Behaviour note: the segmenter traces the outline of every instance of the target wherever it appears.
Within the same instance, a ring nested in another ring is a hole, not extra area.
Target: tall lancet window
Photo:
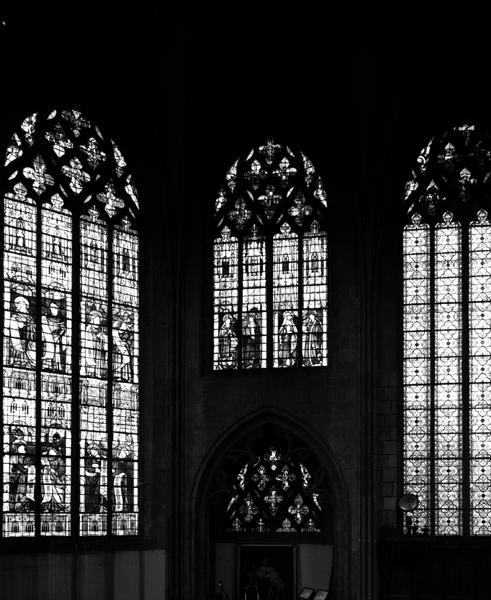
[[[215,370],[232,369],[310,367],[327,365],[327,197],[321,179],[308,158],[302,153],[269,140],[263,145],[255,148],[235,162],[227,173],[215,203],[214,280],[214,344],[213,365]]]
[[[463,125],[446,132],[442,137],[433,139],[422,151],[406,188],[406,205],[407,223],[404,230],[404,491],[416,494],[420,500],[413,516],[419,529],[438,535],[491,535],[491,226],[489,218],[491,205],[491,138],[476,126]]]
[[[2,537],[137,535],[138,531],[138,363],[139,349],[138,198],[124,159],[116,144],[77,110],[56,110],[50,113],[36,113],[24,120],[8,146],[5,161],[1,267],[3,271],[2,417],[3,457]]]

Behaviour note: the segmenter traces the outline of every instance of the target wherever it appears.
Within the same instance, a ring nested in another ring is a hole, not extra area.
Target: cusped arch
[[[349,498],[346,486],[339,467],[328,445],[309,424],[288,411],[271,406],[267,406],[252,412],[236,422],[219,435],[202,460],[196,476],[191,496],[190,512],[193,518],[194,540],[193,571],[195,575],[195,590],[209,588],[213,583],[210,578],[213,570],[210,558],[213,533],[210,529],[210,503],[213,499],[216,472],[227,458],[228,454],[238,448],[244,439],[259,432],[263,427],[271,427],[281,435],[292,436],[302,444],[306,450],[316,457],[324,472],[329,489],[329,509],[332,513],[329,520],[332,529],[329,536],[329,544],[332,544],[334,559],[332,574],[332,592],[337,589],[339,594],[349,588],[349,566],[350,540],[346,533],[349,529],[350,517]]]

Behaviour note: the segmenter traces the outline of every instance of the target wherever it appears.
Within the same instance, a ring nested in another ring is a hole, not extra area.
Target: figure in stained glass
[[[50,431],[45,434],[45,438],[41,450],[41,467],[42,473],[41,477],[42,485],[42,510],[54,513],[61,512],[66,510],[65,498],[66,482],[65,436],[63,431],[57,423],[50,424]]]
[[[20,287],[12,289],[12,310],[9,322],[9,364],[19,367],[35,367],[36,350],[35,324],[29,296],[27,296],[29,290]]]
[[[290,367],[295,365],[297,353],[297,327],[294,320],[294,315],[292,311],[286,310],[282,316],[282,321],[278,331],[279,341],[279,356],[280,366]]]
[[[133,343],[134,334],[132,330],[133,316],[129,310],[120,310],[114,316],[113,335],[113,339],[115,351],[115,362],[114,369],[116,377],[123,381],[132,381]]]
[[[89,309],[87,322],[84,333],[85,341],[85,357],[84,374],[101,378],[106,377],[107,365],[108,339],[105,324],[105,316],[102,311],[94,307]]]
[[[127,481],[127,474],[123,471],[119,471],[119,472],[115,469],[113,469],[113,484],[114,502],[113,504],[115,512],[128,512]]]
[[[25,424],[19,423],[12,425],[10,429],[10,443],[9,447],[10,455],[10,473],[9,490],[10,510],[13,512],[30,512],[34,510],[35,476],[35,459],[36,449],[32,429]]]
[[[107,512],[107,446],[100,435],[98,440],[96,436],[91,439],[87,439],[85,445],[85,463],[84,482],[85,504],[85,513],[94,513]]]
[[[304,318],[303,327],[304,336],[303,341],[303,359],[305,364],[316,365],[322,360],[322,339],[323,329],[317,313],[315,310],[309,310]]]
[[[127,434],[118,441],[113,451],[114,464],[113,477],[114,512],[127,512],[132,510],[132,495],[134,463],[135,454],[134,453],[134,443],[132,434]]]
[[[24,219],[22,217],[18,217],[16,221],[16,230],[15,247],[15,251],[21,253],[30,251],[26,246],[26,228]]]
[[[43,368],[55,371],[64,371],[66,363],[66,298],[57,292],[47,294],[46,301],[47,306],[42,317],[42,329],[43,349],[42,360]]]
[[[319,270],[319,259],[318,254],[317,252],[313,252],[310,258],[310,272],[313,274],[317,274]]]
[[[128,248],[123,248],[123,252],[121,258],[121,271],[120,275],[124,276],[131,273],[131,265],[130,252]]]
[[[242,332],[243,354],[243,368],[252,368],[260,366],[260,350],[261,334],[260,325],[258,319],[258,309],[254,305],[243,317]]]
[[[235,365],[237,358],[237,354],[238,338],[235,330],[236,320],[230,313],[226,312],[223,316],[222,324],[219,330],[219,356],[220,362],[223,368],[233,367]]]

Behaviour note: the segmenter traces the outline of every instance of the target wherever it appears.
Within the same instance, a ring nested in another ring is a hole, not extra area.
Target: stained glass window
[[[214,243],[214,343],[213,364],[214,370],[274,367],[327,366],[327,196],[320,178],[309,159],[301,152],[294,152],[288,147],[267,139],[265,144],[255,148],[237,160],[228,171],[215,203],[216,236]]]
[[[3,208],[3,394],[2,398],[3,464],[2,537],[137,535],[138,531],[138,417],[139,293],[137,216],[139,201],[123,156],[115,144],[77,110],[55,110],[50,113],[35,113],[26,119],[12,138],[5,157],[6,186]]]
[[[491,138],[475,125],[462,125],[449,130],[440,138],[434,138],[422,151],[406,187],[407,223],[403,232],[404,265],[404,491],[419,496],[419,504],[414,513],[415,526],[421,531],[438,535],[491,535],[491,378],[489,373],[491,350],[491,226],[488,215],[491,203]]]

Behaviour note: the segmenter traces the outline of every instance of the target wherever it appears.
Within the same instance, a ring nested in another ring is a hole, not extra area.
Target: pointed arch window
[[[255,148],[237,160],[228,171],[215,203],[214,280],[214,343],[213,364],[214,370],[263,368],[268,367],[280,368],[327,365],[327,196],[320,178],[309,159],[301,152],[293,151],[290,147],[268,140],[265,144]]]
[[[3,464],[2,537],[137,535],[138,527],[139,272],[138,199],[127,165],[117,145],[78,110],[55,110],[50,113],[36,113],[25,119],[11,140],[6,153],[2,237],[3,305],[2,386]]]
[[[491,203],[491,137],[474,125],[462,125],[449,130],[441,138],[433,138],[422,151],[406,187],[405,203],[407,220],[404,230],[404,491],[418,495],[419,503],[414,515],[415,524],[420,530],[439,535],[491,535],[491,224],[489,218]]]

